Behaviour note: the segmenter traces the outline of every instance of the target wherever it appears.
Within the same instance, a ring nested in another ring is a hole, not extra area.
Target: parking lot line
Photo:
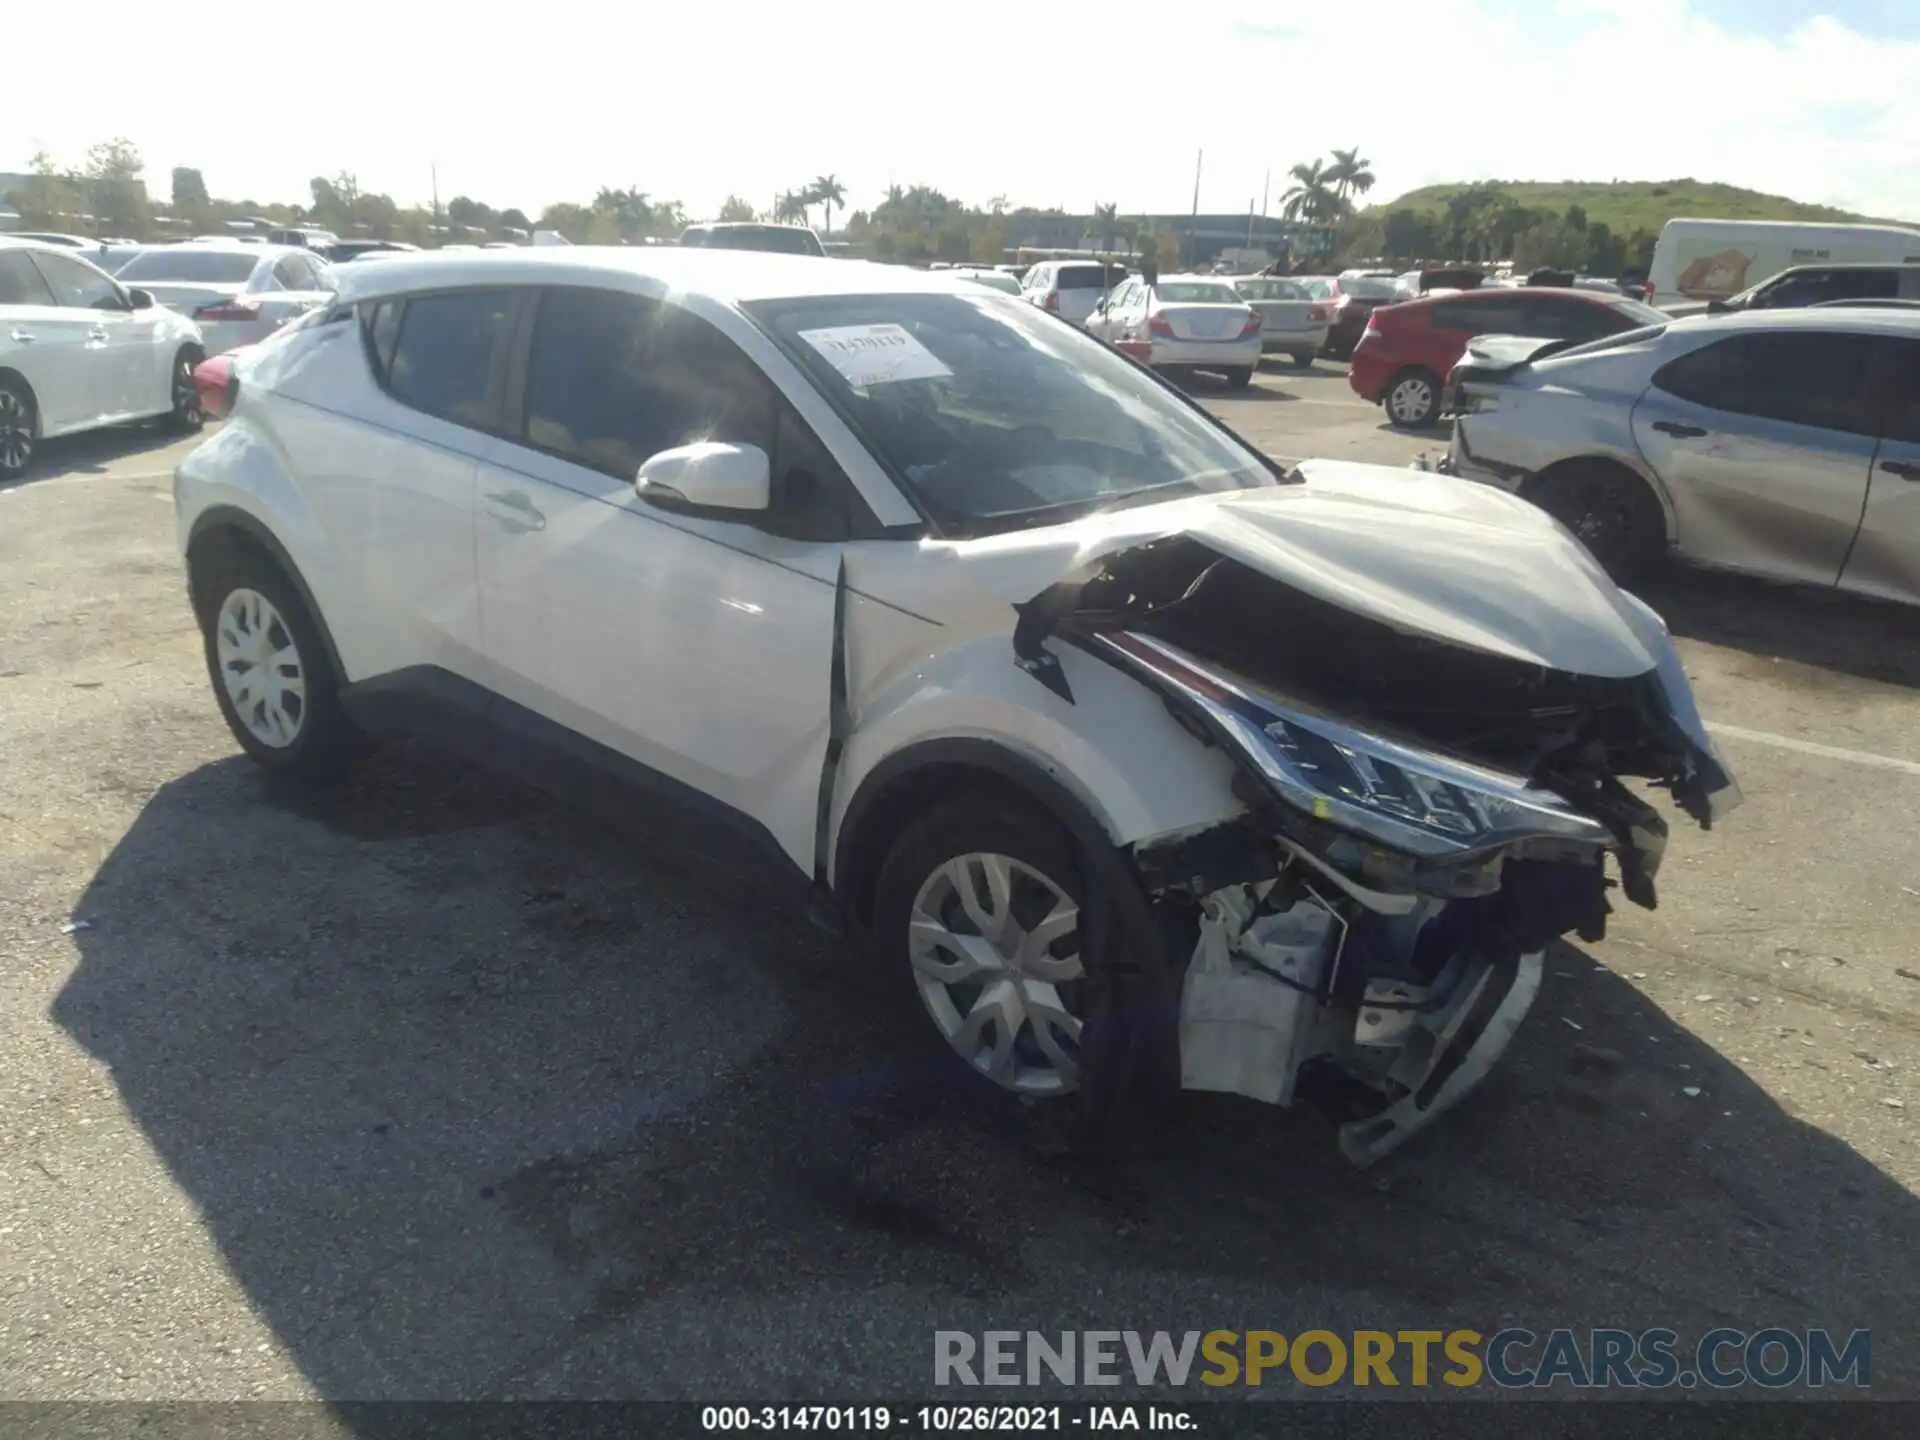
[[[1827,745],[1711,721],[1706,721],[1707,729],[1715,734],[1753,743],[1820,757],[1891,770],[1920,778],[1920,762]]]

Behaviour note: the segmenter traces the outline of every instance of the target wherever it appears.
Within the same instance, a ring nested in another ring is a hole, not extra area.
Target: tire
[[[175,357],[170,377],[170,393],[171,409],[161,418],[160,425],[170,432],[183,435],[196,433],[204,427],[205,415],[197,388],[193,379],[193,368],[206,358],[203,350],[194,344],[180,347]]]
[[[234,737],[250,757],[274,773],[301,779],[333,778],[348,768],[366,744],[339,702],[340,683],[319,630],[295,586],[271,559],[255,550],[235,548],[219,556],[209,573],[195,581],[203,606],[200,618],[208,673],[220,711]],[[257,678],[255,689],[241,683],[249,674]],[[256,686],[260,675],[272,676],[265,688]],[[271,667],[262,660],[267,653],[276,658]]]
[[[908,826],[897,839],[880,870],[871,936],[875,960],[890,972],[884,979],[935,1042],[981,1082],[1018,1095],[1049,1099],[1070,1096],[1079,1087],[1080,1033],[1090,992],[1078,952],[1083,896],[1080,864],[1071,840],[1045,813],[1016,799],[989,795],[949,801]],[[994,921],[1013,921],[997,942]]]
[[[1254,367],[1232,367],[1223,371],[1228,388],[1239,390],[1248,388],[1252,381],[1254,374]]]
[[[1389,381],[1383,393],[1381,402],[1390,423],[1403,428],[1418,430],[1428,428],[1438,419],[1441,382],[1432,372],[1418,367],[1411,367],[1395,374]]]
[[[1292,358],[1296,366],[1301,369],[1311,368],[1316,358],[1314,352],[1293,352]]]
[[[1577,537],[1616,583],[1626,584],[1648,575],[1665,555],[1667,540],[1664,510],[1646,482],[1624,467],[1603,461],[1574,461],[1545,472],[1524,493],[1526,498],[1556,519]]]
[[[32,466],[38,435],[37,405],[30,390],[22,380],[0,379],[0,483],[16,480],[25,476]]]

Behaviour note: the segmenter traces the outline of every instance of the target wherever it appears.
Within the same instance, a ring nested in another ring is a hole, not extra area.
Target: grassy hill
[[[1868,221],[1874,219],[1827,206],[1806,203],[1732,186],[1680,179],[1663,181],[1581,182],[1494,182],[1522,206],[1558,214],[1577,204],[1586,211],[1589,223],[1605,223],[1617,236],[1643,229],[1657,233],[1667,220],[1678,217],[1826,222]],[[1442,213],[1449,198],[1470,187],[1464,183],[1428,186],[1368,208],[1378,216],[1397,209]]]

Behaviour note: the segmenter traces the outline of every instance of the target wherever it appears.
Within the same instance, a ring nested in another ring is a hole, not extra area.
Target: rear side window
[[[23,305],[54,306],[55,300],[52,291],[22,250],[0,250],[0,305]]]
[[[1883,421],[1879,428],[1884,438],[1910,444],[1920,443],[1920,341],[1892,340],[1884,354],[1887,367]]]
[[[462,425],[485,429],[492,419],[490,392],[496,361],[508,337],[513,296],[504,290],[442,293],[413,297],[405,302],[385,371],[386,387],[399,400],[422,411]]]
[[[1433,328],[1466,333],[1471,335],[1512,332],[1521,315],[1518,296],[1507,301],[1491,296],[1475,296],[1471,298],[1443,301],[1429,306],[1430,322]]]
[[[404,300],[387,300],[373,305],[365,310],[364,322],[370,360],[378,378],[384,386],[391,369],[394,351],[398,336],[400,319]]]
[[[1711,409],[1832,430],[1869,433],[1866,392],[1871,346],[1868,337],[1838,333],[1788,332],[1733,336],[1676,359],[1654,375],[1653,386],[1679,398]]]

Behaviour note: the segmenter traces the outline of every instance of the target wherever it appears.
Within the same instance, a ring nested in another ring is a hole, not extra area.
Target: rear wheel
[[[1398,372],[1389,382],[1384,393],[1382,403],[1389,420],[1396,425],[1412,429],[1428,428],[1437,419],[1439,407],[1439,382],[1431,372],[1416,367]]]
[[[295,587],[272,560],[252,549],[232,549],[220,557],[216,569],[195,586],[203,600],[202,626],[206,662],[220,710],[236,740],[253,759],[277,773],[304,778],[332,776],[345,769],[364,742],[339,702],[339,681],[318,630]]]
[[[1313,365],[1315,358],[1315,353],[1310,351],[1293,352],[1292,358],[1296,366],[1303,369],[1309,368]]]
[[[1228,386],[1233,389],[1245,389],[1250,385],[1254,374],[1254,367],[1230,367],[1223,372]]]
[[[1666,548],[1665,516],[1657,498],[1641,478],[1620,466],[1602,461],[1575,461],[1544,473],[1525,491],[1525,497],[1550,514],[1577,537],[1614,581],[1624,584],[1647,575],[1660,560]]]
[[[1015,1094],[1049,1098],[1072,1094],[1079,1086],[1081,1033],[1086,1014],[1086,974],[1080,953],[1081,917],[1080,868],[1070,839],[1045,815],[1012,799],[960,799],[932,811],[902,833],[880,871],[873,934],[879,961],[902,978],[886,983],[904,986],[943,1043],[974,1075]]]
[[[170,409],[161,421],[165,428],[181,434],[195,433],[204,426],[205,415],[193,371],[206,356],[199,346],[182,346],[174,358],[170,382]]]
[[[23,381],[0,377],[0,481],[10,481],[24,476],[32,464],[37,434],[37,410],[33,396]]]

